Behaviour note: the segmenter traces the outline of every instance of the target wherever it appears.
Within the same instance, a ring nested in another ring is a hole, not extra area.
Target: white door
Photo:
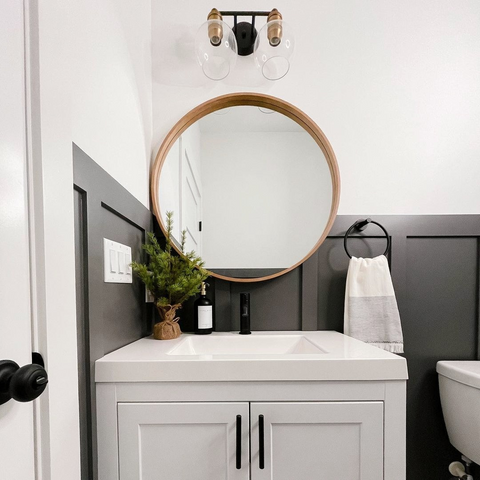
[[[0,5],[0,188],[0,263],[2,270],[0,277],[0,360],[11,360],[22,366],[31,363],[32,356],[30,297],[30,279],[26,169],[25,96],[24,51],[24,23],[23,2],[16,0],[1,0]],[[35,478],[34,449],[34,411],[32,403],[21,403],[11,400],[0,406],[0,478],[7,480],[30,480]]]
[[[249,480],[249,474],[249,404],[245,403],[119,403],[118,408],[119,451],[120,465],[120,480]]]
[[[198,164],[198,154],[185,137],[185,134],[182,138],[181,175],[181,228],[186,231],[186,239],[185,252],[195,251],[197,255],[202,256],[202,236],[200,227],[202,207],[202,191],[201,182]]]
[[[383,402],[322,402],[320,403],[251,403],[251,444],[252,480],[328,480],[332,479],[353,480],[383,480]]]

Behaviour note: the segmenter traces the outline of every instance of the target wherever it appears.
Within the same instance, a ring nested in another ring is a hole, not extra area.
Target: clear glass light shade
[[[270,80],[276,80],[280,79],[286,75],[290,68],[290,60],[293,54],[295,41],[291,28],[282,20],[274,20],[265,24],[258,34],[255,42],[254,53],[255,64],[260,68],[264,77]]]
[[[221,80],[225,78],[235,66],[237,55],[237,43],[234,35],[231,29],[225,22],[217,20],[209,20],[199,27],[195,40],[195,50],[197,59],[205,75],[212,80]]]

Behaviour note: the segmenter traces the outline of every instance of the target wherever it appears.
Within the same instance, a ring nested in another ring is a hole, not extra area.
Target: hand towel
[[[372,345],[394,353],[403,353],[403,337],[399,313],[390,273],[387,258],[382,255],[374,258],[351,258],[347,274],[346,286],[344,320],[344,333]]]

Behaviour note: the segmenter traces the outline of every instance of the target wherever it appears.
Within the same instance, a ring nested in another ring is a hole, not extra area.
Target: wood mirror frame
[[[266,108],[281,113],[294,121],[310,134],[322,151],[328,164],[332,182],[332,202],[328,222],[320,238],[306,256],[292,266],[274,274],[262,277],[246,278],[229,277],[212,272],[208,270],[211,276],[228,281],[250,283],[264,281],[278,277],[291,271],[306,261],[318,248],[323,242],[331,229],[337,213],[340,195],[340,179],[338,166],[334,152],[328,140],[322,131],[312,119],[295,106],[275,97],[256,93],[233,93],[214,98],[196,107],[179,120],[166,136],[158,151],[151,173],[151,191],[153,211],[164,235],[166,231],[160,212],[160,206],[158,202],[158,189],[160,176],[163,165],[171,148],[184,131],[201,118],[217,110],[237,106],[253,106]],[[180,250],[174,245],[177,252],[181,254]]]

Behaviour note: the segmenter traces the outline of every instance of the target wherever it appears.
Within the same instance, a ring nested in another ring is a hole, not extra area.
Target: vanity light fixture
[[[214,7],[208,15],[207,20],[199,29],[196,36],[195,47],[197,59],[205,75],[209,78],[215,80],[220,80],[225,78],[235,66],[237,55],[244,56],[253,55],[254,62],[266,79],[277,80],[283,77],[288,73],[290,66],[290,59],[294,50],[294,38],[290,28],[284,21],[279,11],[275,8],[269,12],[261,11],[219,11]],[[258,33],[255,25],[256,17],[268,17],[265,24]],[[233,28],[223,21],[224,16],[233,16]],[[245,21],[238,22],[238,17],[246,17],[251,17],[251,22]]]

